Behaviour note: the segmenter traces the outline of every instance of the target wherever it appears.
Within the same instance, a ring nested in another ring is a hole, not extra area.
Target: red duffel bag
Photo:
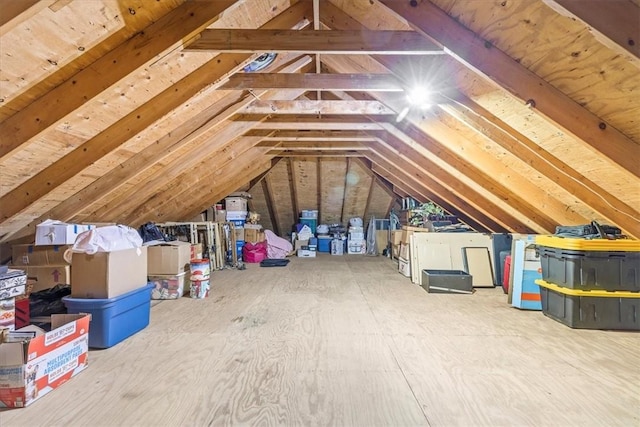
[[[245,243],[242,250],[243,261],[247,263],[259,263],[267,258],[267,241],[254,243],[246,242]]]

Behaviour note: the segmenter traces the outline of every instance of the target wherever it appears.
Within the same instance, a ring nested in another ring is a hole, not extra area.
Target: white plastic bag
[[[122,225],[115,225],[96,228],[79,234],[74,244],[71,249],[72,252],[77,252],[90,254],[94,254],[98,252],[108,252],[141,247],[143,241],[136,229]]]

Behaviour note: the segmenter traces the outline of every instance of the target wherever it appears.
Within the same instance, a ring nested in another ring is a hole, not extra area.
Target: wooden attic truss
[[[432,200],[482,231],[551,232],[557,224],[586,223],[593,219],[619,225],[629,236],[640,237],[639,144],[640,90],[640,6],[637,0],[591,0],[588,7],[576,0],[516,0],[473,2],[460,0],[200,1],[3,1],[0,25],[0,235],[4,243],[30,235],[41,219],[120,222],[136,226],[147,221],[179,221],[188,219],[237,189],[260,188],[263,218],[282,229],[298,209],[317,208],[330,219],[356,212],[385,215],[398,198],[410,195],[421,201]],[[430,109],[407,106],[406,93],[417,84],[429,85],[436,96]],[[254,73],[242,72],[245,66],[266,51],[279,53],[269,68]],[[345,190],[349,171],[356,171],[363,185]],[[288,180],[282,189],[277,188],[279,179]]]

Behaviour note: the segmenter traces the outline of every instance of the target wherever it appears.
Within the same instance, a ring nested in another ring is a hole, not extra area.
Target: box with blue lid
[[[87,313],[91,315],[89,338],[89,347],[98,348],[110,348],[147,327],[149,323],[152,284],[148,283],[139,288],[114,298],[106,299],[84,299],[68,297],[63,297],[63,301],[69,314]]]
[[[318,252],[322,252],[327,253],[331,252],[331,243],[332,237],[328,236],[319,236],[317,239],[318,244],[317,248]]]

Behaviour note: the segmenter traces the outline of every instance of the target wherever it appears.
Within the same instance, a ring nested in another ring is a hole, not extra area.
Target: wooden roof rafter
[[[4,121],[0,125],[0,161],[26,142],[84,104],[88,100],[94,97],[180,40],[205,28],[222,12],[235,4],[235,0],[220,0],[212,2],[186,2],[106,54],[98,58],[89,66],[80,71]]]
[[[612,50],[623,55],[636,66],[640,68],[640,8],[630,1],[626,0],[591,0],[587,2],[580,0],[541,0],[547,5],[560,14],[584,23],[599,41]]]
[[[490,82],[506,90],[513,96],[530,106],[533,110],[585,143],[586,147],[601,154],[611,161],[612,165],[625,169],[635,176],[640,178],[640,164],[631,154],[637,149],[637,145],[622,133],[583,107],[539,76],[526,68],[488,41],[483,39],[451,17],[428,0],[409,2],[389,0],[379,0],[389,11],[406,20],[412,28],[424,34],[447,49],[454,58]],[[603,140],[608,142],[602,145]]]

